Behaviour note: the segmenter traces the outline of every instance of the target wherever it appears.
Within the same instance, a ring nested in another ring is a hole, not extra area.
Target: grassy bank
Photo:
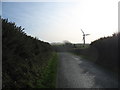
[[[53,53],[52,57],[51,58],[48,62],[48,63],[44,68],[42,71],[42,74],[40,78],[37,82],[39,82],[37,84],[37,88],[55,88],[56,86],[56,82],[57,68],[57,62],[58,58],[57,53]]]

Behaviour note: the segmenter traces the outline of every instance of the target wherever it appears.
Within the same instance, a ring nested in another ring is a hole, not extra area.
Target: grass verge
[[[47,65],[45,66],[43,70],[41,75],[41,79],[37,81],[38,85],[37,84],[37,88],[55,88],[56,87],[56,83],[57,69],[57,63],[58,57],[57,53],[54,52],[52,55],[51,59],[49,60],[48,61]]]

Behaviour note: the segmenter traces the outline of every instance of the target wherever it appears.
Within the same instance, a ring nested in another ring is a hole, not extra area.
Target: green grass
[[[57,53],[53,53],[52,57],[51,58],[48,62],[48,63],[44,68],[42,72],[41,79],[40,78],[37,82],[37,88],[55,88],[56,87],[56,83],[57,69],[57,62],[58,58]]]

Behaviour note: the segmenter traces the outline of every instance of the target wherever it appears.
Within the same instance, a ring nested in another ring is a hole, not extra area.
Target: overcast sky
[[[70,1],[62,0],[62,2],[52,2],[56,0],[54,0],[50,2],[47,1],[49,0],[44,0],[47,2],[43,2],[43,0],[40,0],[40,2],[30,2],[32,0],[28,0],[29,2],[15,2],[12,0],[13,2],[6,2],[9,0],[2,0],[5,2],[2,2],[2,17],[4,18],[8,18],[9,20],[10,21],[15,22],[18,26],[22,26],[27,34],[40,39],[51,43],[52,42],[61,42],[65,40],[67,40],[73,43],[82,43],[82,33],[80,29],[81,29],[87,34],[91,34],[85,38],[87,43],[91,43],[91,41],[93,41],[101,37],[108,36],[112,35],[113,33],[118,32],[118,1],[120,0],[72,0]],[[15,0],[18,1],[20,0]]]

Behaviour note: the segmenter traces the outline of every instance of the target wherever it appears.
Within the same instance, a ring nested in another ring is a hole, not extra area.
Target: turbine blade
[[[84,34],[83,30],[81,28],[82,33]]]
[[[89,35],[91,34],[85,34],[85,36]]]

